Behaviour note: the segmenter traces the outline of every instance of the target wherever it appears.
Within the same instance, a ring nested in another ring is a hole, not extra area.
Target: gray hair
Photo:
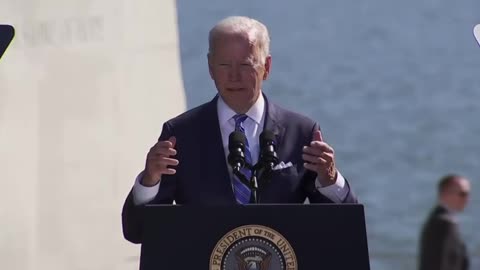
[[[260,22],[254,19],[248,17],[240,16],[232,16],[224,19],[219,22],[210,30],[209,35],[209,54],[213,53],[214,42],[220,34],[247,34],[250,40],[259,50],[259,58],[260,64],[264,64],[266,58],[269,54],[270,37],[266,26]]]

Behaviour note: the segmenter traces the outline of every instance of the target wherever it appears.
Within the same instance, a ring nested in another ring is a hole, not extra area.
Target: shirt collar
[[[441,201],[440,200],[439,205],[442,207],[450,214],[453,215],[457,215],[458,213],[458,212],[454,210],[449,207],[444,203]]]
[[[262,94],[260,94],[258,99],[253,105],[246,113],[247,116],[258,124],[260,124],[265,110],[265,100]],[[217,102],[218,117],[220,125],[222,126],[236,115],[237,113],[230,108],[224,101],[220,95]]]

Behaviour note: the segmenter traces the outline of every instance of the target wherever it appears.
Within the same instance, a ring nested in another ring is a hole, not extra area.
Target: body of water
[[[326,141],[335,148],[338,166],[343,175],[347,177],[366,209],[371,268],[375,270],[395,270],[416,269],[419,229],[436,199],[436,184],[441,175],[453,172],[462,174],[472,180],[473,190],[469,207],[461,216],[461,228],[468,245],[475,269],[480,269],[480,235],[475,228],[480,228],[480,188],[479,184],[480,172],[480,50],[472,34],[473,25],[480,23],[480,0],[449,1],[443,0],[364,0],[319,1],[315,0],[283,1],[277,0],[251,1],[212,0],[208,1],[177,0],[183,76],[189,109],[209,100],[217,93],[208,73],[206,57],[208,31],[218,20],[231,15],[244,15],[256,18],[266,24],[271,34],[272,74],[263,87],[270,99],[291,109],[306,114],[320,123]]]

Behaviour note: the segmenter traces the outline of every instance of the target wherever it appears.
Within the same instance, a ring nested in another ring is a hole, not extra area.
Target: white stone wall
[[[0,62],[0,269],[30,270],[138,269],[139,247],[124,240],[121,231],[121,207],[137,173],[143,168],[145,155],[158,138],[163,122],[185,110],[185,101],[180,67],[175,0],[0,0],[0,22],[15,25],[16,37]]]

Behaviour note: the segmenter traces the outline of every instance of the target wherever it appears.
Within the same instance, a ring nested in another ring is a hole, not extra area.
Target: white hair
[[[267,27],[260,22],[254,19],[248,17],[240,16],[232,16],[224,19],[219,22],[210,30],[209,35],[209,54],[213,54],[214,43],[218,36],[224,34],[244,34],[248,36],[250,42],[252,42],[259,50],[259,64],[265,64],[265,60],[269,53],[270,38],[268,32]]]

